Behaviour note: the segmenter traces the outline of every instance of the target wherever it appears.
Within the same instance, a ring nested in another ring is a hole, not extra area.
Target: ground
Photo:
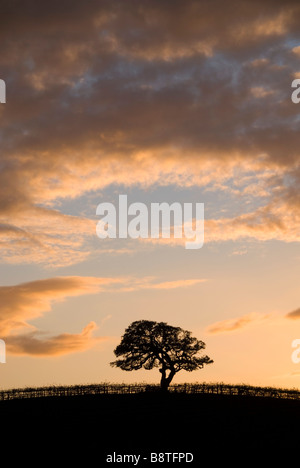
[[[147,454],[153,452],[190,452],[194,454],[194,460],[198,466],[204,454],[214,460],[219,459],[237,460],[243,453],[243,458],[269,456],[296,452],[299,442],[298,429],[300,413],[300,401],[260,397],[173,394],[163,395],[162,394],[104,395],[66,397],[52,397],[0,402],[0,407],[3,448],[7,448],[6,441],[13,441],[17,451],[8,451],[13,458],[21,454],[24,462],[28,456],[31,462],[37,461],[36,456],[37,449],[42,450],[42,458],[53,462],[65,459],[69,461],[85,459],[85,466],[99,466],[118,466],[104,462],[108,454]],[[146,462],[140,461],[139,466],[145,466]],[[44,466],[40,463],[35,466]]]

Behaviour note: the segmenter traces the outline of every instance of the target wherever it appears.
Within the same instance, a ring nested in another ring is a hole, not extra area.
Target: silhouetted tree
[[[127,371],[137,370],[142,368],[149,370],[158,367],[161,374],[161,389],[165,391],[167,390],[175,374],[181,370],[192,371],[203,368],[204,364],[209,364],[214,362],[207,356],[199,356],[199,352],[205,348],[205,343],[191,336],[191,332],[184,330],[179,327],[174,327],[162,322],[140,320],[132,323],[125,331],[120,343],[114,351],[116,357],[123,357],[109,364]]]

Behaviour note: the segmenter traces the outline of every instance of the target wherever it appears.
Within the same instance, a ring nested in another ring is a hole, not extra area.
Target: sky
[[[1,6],[0,53],[0,78],[6,82],[6,103],[0,103],[0,338],[6,342],[6,364],[0,364],[0,388],[106,382],[159,382],[159,370],[126,372],[108,365],[114,358],[114,350],[129,323],[142,319],[160,321],[186,329],[206,343],[205,351],[215,363],[192,373],[181,371],[173,382],[219,382],[295,388],[300,387],[300,365],[291,360],[293,340],[300,339],[300,249],[300,152],[299,138],[300,106],[291,101],[293,79],[300,78],[300,6],[298,1],[219,1],[170,0],[58,1],[7,1]],[[96,233],[98,204],[108,202],[117,206],[120,193],[128,196],[128,203],[204,203],[204,243],[202,249],[185,249],[184,239],[111,239],[100,239]]]

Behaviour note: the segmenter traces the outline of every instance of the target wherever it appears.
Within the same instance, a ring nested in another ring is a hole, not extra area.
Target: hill
[[[49,460],[53,457],[54,461],[59,457],[65,457],[69,462],[73,459],[97,460],[97,466],[115,466],[118,461],[110,464],[106,463],[108,455],[129,454],[144,454],[149,460],[150,452],[193,452],[194,461],[198,467],[204,453],[209,453],[211,457],[231,460],[237,457],[237,449],[249,457],[266,455],[290,453],[297,449],[299,440],[298,429],[300,413],[300,400],[279,398],[230,395],[173,393],[162,395],[156,392],[145,392],[133,394],[108,394],[17,399],[0,402],[1,426],[5,429],[2,433],[2,442],[13,439],[24,456],[38,447]],[[139,466],[145,466],[147,462],[140,458]],[[129,466],[135,466],[132,462],[121,460]]]

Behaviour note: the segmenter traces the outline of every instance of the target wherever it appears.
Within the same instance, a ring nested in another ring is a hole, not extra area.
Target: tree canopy
[[[203,368],[205,364],[209,364],[214,362],[207,356],[198,354],[205,348],[205,343],[192,336],[190,332],[178,327],[171,326],[164,322],[159,322],[144,320],[140,320],[132,323],[125,331],[120,343],[114,351],[117,358],[122,357],[110,363],[113,366],[118,367],[126,371],[137,370],[143,368],[147,370],[158,368],[161,374],[161,386],[162,390],[167,390],[175,374],[181,370],[192,371]]]

